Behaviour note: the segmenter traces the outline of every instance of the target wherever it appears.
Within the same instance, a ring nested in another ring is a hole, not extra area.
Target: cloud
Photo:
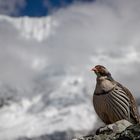
[[[19,14],[19,12],[26,4],[26,0],[0,0],[0,14],[9,15],[15,16]]]
[[[50,11],[50,13],[55,11],[63,7],[63,8],[71,5],[74,3],[90,2],[96,1],[94,0],[68,0],[70,1],[64,0],[57,0],[59,1],[51,0],[43,0],[43,4],[47,9],[49,13]]]
[[[123,82],[131,88],[137,93],[139,90],[139,86],[134,82],[127,80],[129,77],[133,77],[138,80],[137,77],[137,73],[139,69],[140,62],[139,61],[140,51],[139,47],[140,43],[139,39],[140,37],[139,27],[140,21],[139,9],[140,3],[139,1],[135,1],[127,0],[127,6],[126,4],[126,0],[104,0],[98,0],[92,3],[79,3],[74,4],[69,7],[60,9],[50,17],[34,19],[30,18],[25,18],[21,20],[21,18],[7,20],[11,23],[6,23],[1,24],[1,48],[7,48],[5,54],[2,54],[1,65],[3,65],[3,73],[6,68],[12,67],[12,63],[14,64],[14,68],[11,72],[11,78],[8,79],[7,73],[3,74],[0,74],[0,78],[8,80],[15,80],[14,84],[15,83],[20,83],[20,77],[20,73],[25,73],[21,75],[23,76],[22,81],[28,82],[30,78],[33,79],[38,77],[38,71],[40,75],[40,69],[44,69],[44,73],[53,73],[69,72],[71,71],[78,74],[84,73],[85,78],[89,77],[88,81],[92,80],[91,75],[87,72],[92,67],[97,64],[102,64],[108,67],[111,71],[114,77]],[[39,37],[41,32],[41,38],[40,42],[36,42],[36,36]],[[29,39],[25,38],[26,36],[30,36]],[[7,47],[10,43],[12,47]],[[4,59],[7,63],[2,63]],[[10,65],[8,61],[12,61]],[[8,25],[12,23],[12,26]],[[17,66],[21,64],[21,67]],[[47,20],[50,19],[50,22]],[[55,22],[55,26],[53,25]],[[7,42],[6,40],[10,40]]]
[[[57,46],[54,53],[52,54],[53,58],[53,63],[58,63],[64,66],[66,64],[70,67],[77,67],[77,73],[81,73],[82,71],[86,73],[92,67],[97,64],[101,64],[107,66],[113,75],[115,79],[123,83],[135,92],[136,95],[139,91],[138,79],[137,77],[138,73],[137,73],[140,68],[139,55],[140,57],[140,51],[139,47],[140,43],[140,33],[139,29],[140,19],[140,11],[139,7],[140,5],[140,1],[123,0],[114,1],[116,0],[96,0],[98,1],[88,4],[76,4],[65,9],[62,9],[52,16],[57,21],[59,26],[56,30],[56,34],[48,41],[49,46]]]

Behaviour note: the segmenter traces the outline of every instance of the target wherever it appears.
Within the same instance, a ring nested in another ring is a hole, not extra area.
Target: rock
[[[114,123],[98,129],[96,132],[96,134],[92,135],[84,136],[79,138],[71,139],[74,140],[131,140],[135,139],[140,140],[140,124],[131,125],[133,124],[131,123],[126,120],[121,120],[119,121]]]
[[[65,140],[69,139],[69,135],[73,135],[69,133],[71,132],[66,133],[68,132],[55,132],[52,134],[48,134],[50,135],[45,134],[47,135],[43,135],[36,137],[29,138],[25,137],[23,137],[16,140]]]
[[[121,133],[116,135],[116,139],[119,140],[140,140],[140,124],[135,124],[137,125],[132,125],[126,128],[125,131],[124,131]]]

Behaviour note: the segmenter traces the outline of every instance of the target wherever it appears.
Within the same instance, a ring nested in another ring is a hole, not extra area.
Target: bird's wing
[[[130,115],[134,118],[135,122],[136,123],[140,123],[140,119],[138,109],[136,102],[136,101],[129,90],[125,87],[119,83],[117,82],[116,82],[118,86],[122,88],[125,92],[127,96],[131,99],[130,102]]]

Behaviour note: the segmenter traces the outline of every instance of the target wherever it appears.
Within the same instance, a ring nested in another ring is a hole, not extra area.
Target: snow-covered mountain
[[[14,18],[0,15],[0,108],[0,140],[33,139],[44,140],[48,135],[53,136],[53,134],[61,134],[73,131],[73,132],[88,131],[95,127],[96,122],[96,118],[92,104],[92,96],[95,84],[95,75],[89,71],[90,69],[97,64],[102,64],[108,67],[114,78],[128,87],[134,94],[137,98],[139,91],[139,78],[140,60],[139,62],[140,51],[139,46],[140,42],[139,21],[140,23],[139,7],[139,3],[128,3],[128,8],[124,3],[117,1],[113,10],[110,6],[113,6],[114,2],[111,1],[107,4],[100,0],[92,4],[77,4],[58,11],[51,16],[39,18],[32,18],[26,17]]]

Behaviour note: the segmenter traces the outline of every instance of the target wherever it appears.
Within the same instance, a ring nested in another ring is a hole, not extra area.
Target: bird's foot
[[[110,125],[102,127],[98,129],[97,128],[96,135],[102,134],[106,134],[104,133],[108,134],[111,134],[114,130],[112,126]]]

